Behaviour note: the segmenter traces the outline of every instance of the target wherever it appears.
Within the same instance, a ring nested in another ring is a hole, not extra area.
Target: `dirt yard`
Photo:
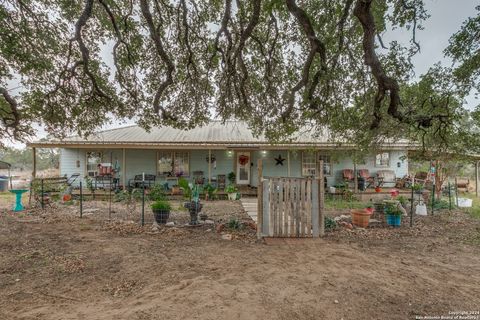
[[[480,222],[461,212],[449,213],[416,219],[414,229],[405,226],[397,230],[382,228],[331,231],[321,240],[280,240],[257,242],[252,231],[232,232],[234,240],[224,240],[212,225],[193,228],[165,227],[153,232],[151,225],[140,228],[136,222],[106,221],[106,207],[94,203],[92,212],[81,219],[76,216],[78,208],[71,206],[45,212],[39,210],[20,215],[4,210],[0,219],[0,319],[269,319],[414,319],[417,315],[440,316],[459,311],[476,312],[480,309]],[[205,204],[205,210],[215,222],[227,221],[231,213],[240,220],[247,219],[238,202],[218,201]],[[178,219],[187,212],[177,211]],[[146,210],[150,222],[152,214]]]

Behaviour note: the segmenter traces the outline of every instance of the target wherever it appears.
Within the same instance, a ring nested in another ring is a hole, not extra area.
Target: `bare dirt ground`
[[[406,226],[396,230],[384,228],[346,230],[340,229],[328,233],[324,239],[256,241],[252,231],[233,232],[234,240],[223,240],[212,225],[193,228],[165,227],[153,232],[150,224],[142,228],[136,223],[117,221],[107,222],[105,205],[91,203],[95,210],[81,219],[76,216],[77,207],[69,206],[43,212],[39,210],[20,215],[4,210],[0,219],[0,319],[343,319],[415,319],[416,315],[441,316],[453,311],[476,311],[480,309],[480,223],[462,212],[446,213],[437,216],[416,218],[414,229]],[[228,221],[230,214],[240,219],[247,219],[238,202],[217,201],[204,204],[209,217],[216,221]],[[186,212],[177,209],[173,214],[175,220],[188,220]],[[147,209],[147,215],[151,222],[151,213]],[[133,220],[138,221],[138,212]]]

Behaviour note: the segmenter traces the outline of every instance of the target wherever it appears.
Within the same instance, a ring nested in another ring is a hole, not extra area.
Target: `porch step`
[[[258,210],[257,205],[257,198],[241,198],[241,200],[240,200],[243,207],[246,212],[255,223],[257,223],[257,214]]]

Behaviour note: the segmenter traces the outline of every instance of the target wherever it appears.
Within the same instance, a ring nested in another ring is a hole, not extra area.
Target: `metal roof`
[[[153,147],[164,146],[185,148],[190,147],[207,147],[211,146],[229,148],[254,148],[262,146],[291,147],[325,146],[336,147],[340,145],[347,148],[348,144],[341,141],[333,141],[326,130],[322,134],[307,128],[301,130],[288,141],[274,144],[263,135],[255,136],[245,122],[237,121],[211,121],[206,125],[187,130],[178,129],[170,127],[153,127],[150,132],[136,125],[101,131],[86,138],[76,136],[68,137],[62,140],[37,141],[27,144],[33,147],[60,147],[64,146],[79,147],[103,146],[114,147]],[[392,147],[405,147],[410,144],[405,139],[394,143],[386,144]]]

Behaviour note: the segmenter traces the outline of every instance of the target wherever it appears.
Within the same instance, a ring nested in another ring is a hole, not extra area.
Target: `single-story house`
[[[257,186],[257,159],[263,159],[263,176],[278,176],[297,177],[312,176],[318,173],[320,158],[324,161],[324,173],[329,187],[342,182],[344,169],[367,169],[370,175],[374,176],[378,170],[390,170],[397,177],[408,175],[408,150],[412,148],[411,144],[405,140],[383,145],[380,152],[373,153],[362,162],[354,164],[348,152],[354,149],[353,145],[332,141],[325,136],[317,137],[310,132],[302,132],[288,142],[272,144],[263,136],[255,136],[244,122],[236,121],[219,122],[212,120],[209,124],[189,130],[182,130],[169,127],[154,128],[148,132],[136,125],[101,131],[86,139],[74,136],[61,140],[39,141],[28,144],[35,152],[35,148],[60,148],[60,174],[68,176],[76,174],[93,178],[112,173],[120,186],[127,186],[138,176],[155,177],[155,182],[175,186],[180,176],[190,180],[203,179],[204,183],[221,184],[224,180],[228,185],[228,176],[231,172],[235,173],[235,183],[240,186],[244,185],[253,187]]]

